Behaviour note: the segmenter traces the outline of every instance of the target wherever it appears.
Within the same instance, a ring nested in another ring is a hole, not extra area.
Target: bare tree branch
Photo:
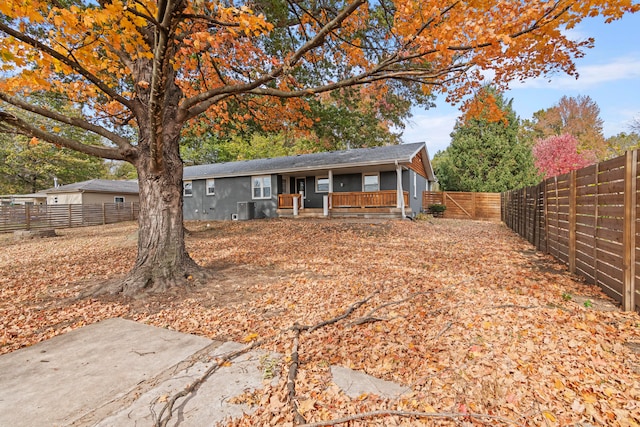
[[[451,419],[462,418],[470,418],[474,419],[495,421],[506,424],[516,425],[520,425],[519,422],[503,417],[486,414],[474,413],[437,412],[422,412],[391,410],[378,410],[354,415],[332,420],[310,423],[301,425],[300,427],[311,427],[334,426],[340,424],[351,423],[349,422],[371,418],[376,418],[380,417],[393,416],[413,418],[447,418]]]
[[[48,142],[69,148],[90,155],[115,160],[127,160],[119,149],[94,146],[83,144],[73,140],[45,131],[32,124],[28,123],[16,116],[6,112],[0,111],[0,123],[5,123],[7,126],[21,130],[26,135],[38,138]]]
[[[47,109],[30,104],[19,99],[0,92],[0,99],[10,104],[22,109],[59,122],[63,123],[89,131],[101,136],[113,142],[120,148],[124,150],[133,150],[134,148],[127,139],[108,130],[100,126],[95,125],[83,119],[70,117],[64,115]]]
[[[186,120],[194,117],[205,111],[219,100],[221,95],[227,95],[231,93],[241,93],[248,92],[265,84],[275,79],[286,72],[299,62],[306,53],[321,45],[330,33],[341,26],[343,22],[361,6],[366,3],[365,0],[355,0],[345,7],[335,18],[330,21],[322,28],[309,40],[295,52],[283,64],[267,75],[250,83],[223,87],[204,92],[189,99],[184,102],[181,107],[181,119]]]
[[[205,373],[192,383],[179,392],[170,397],[160,411],[154,425],[156,427],[166,427],[168,423],[171,419],[173,414],[173,408],[177,400],[194,392],[214,373],[223,366],[227,362],[232,360],[250,351],[264,343],[264,341],[254,341],[252,343],[237,351],[229,353],[221,357],[219,361],[215,363],[205,371]],[[163,418],[165,412],[167,413],[165,418]]]
[[[295,324],[292,328],[294,332],[293,346],[290,357],[291,361],[288,374],[287,381],[288,396],[289,402],[292,408],[292,412],[294,417],[294,425],[302,424],[306,424],[306,420],[300,413],[296,401],[295,382],[297,375],[299,363],[299,356],[298,352],[299,344],[299,339],[302,329],[298,327],[299,325]]]

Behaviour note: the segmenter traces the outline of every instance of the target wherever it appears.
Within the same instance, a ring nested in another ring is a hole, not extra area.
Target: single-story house
[[[47,196],[47,205],[53,205],[60,204],[64,205],[77,204],[89,205],[90,204],[139,202],[139,197],[138,182],[135,180],[127,180],[121,181],[115,180],[94,179],[86,181],[64,185],[44,190]]]
[[[401,218],[414,215],[422,210],[422,192],[431,190],[436,178],[424,143],[397,145],[308,154],[293,156],[192,166],[185,167],[183,180],[184,216],[185,220],[218,220],[264,218],[288,216],[329,216],[392,217]]]

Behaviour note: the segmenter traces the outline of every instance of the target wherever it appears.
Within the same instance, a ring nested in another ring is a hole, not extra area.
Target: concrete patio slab
[[[0,426],[78,426],[153,426],[167,399],[202,377],[218,358],[242,349],[246,345],[230,342],[224,343],[121,319],[109,319],[53,338],[33,346],[0,356]],[[247,400],[257,403],[252,393],[263,388],[269,381],[275,381],[281,355],[256,349],[241,355],[212,373],[194,392],[177,401],[168,425],[186,427],[212,426],[221,421],[255,411],[256,407],[248,404]],[[357,397],[365,393],[391,398],[398,397],[410,389],[343,367],[331,366],[333,380],[348,396]],[[245,392],[248,399],[239,398]]]
[[[235,358],[228,366],[224,366],[214,372],[194,393],[178,401],[173,410],[173,415],[167,426],[193,427],[210,426],[229,418],[239,418],[245,413],[253,413],[258,407],[234,402],[233,397],[264,388],[264,382],[269,380],[270,375],[266,375],[267,367],[278,361],[280,356],[276,354],[270,354],[259,350],[255,350]],[[199,362],[192,366],[175,373],[175,375],[139,397],[135,402],[97,424],[100,427],[123,426],[150,426],[154,424],[167,399],[183,389],[201,377],[214,362],[215,358],[240,350],[246,346],[238,343],[228,342],[213,351],[209,362]]]
[[[126,320],[114,318],[81,328],[29,347],[0,357],[0,426],[24,427],[70,425],[90,411],[108,404],[112,400],[122,396],[142,382],[149,380],[213,343],[210,339],[154,327]]]
[[[388,398],[397,398],[403,394],[411,391],[411,389],[389,381],[382,380],[364,373],[340,366],[331,365],[331,371],[334,383],[344,391],[349,397],[356,398],[364,394],[374,394],[381,397]]]

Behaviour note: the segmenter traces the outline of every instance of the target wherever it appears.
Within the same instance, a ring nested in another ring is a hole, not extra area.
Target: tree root
[[[189,258],[182,265],[169,269],[161,269],[155,268],[151,265],[139,266],[134,267],[126,276],[106,281],[97,285],[78,297],[81,298],[94,297],[104,295],[112,295],[135,296],[140,294],[164,292],[177,288],[192,287],[204,283],[213,277],[213,273],[210,269],[200,266]]]

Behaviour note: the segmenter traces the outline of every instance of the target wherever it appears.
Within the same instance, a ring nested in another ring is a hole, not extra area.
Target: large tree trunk
[[[150,156],[141,156],[136,164],[138,175],[140,203],[138,241],[138,251],[136,264],[124,280],[109,287],[108,292],[130,295],[144,291],[157,292],[166,290],[174,286],[184,286],[193,284],[206,276],[204,270],[194,262],[186,251],[184,237],[182,190],[183,165],[179,155],[179,135],[164,141],[163,157],[159,168],[150,165]]]

